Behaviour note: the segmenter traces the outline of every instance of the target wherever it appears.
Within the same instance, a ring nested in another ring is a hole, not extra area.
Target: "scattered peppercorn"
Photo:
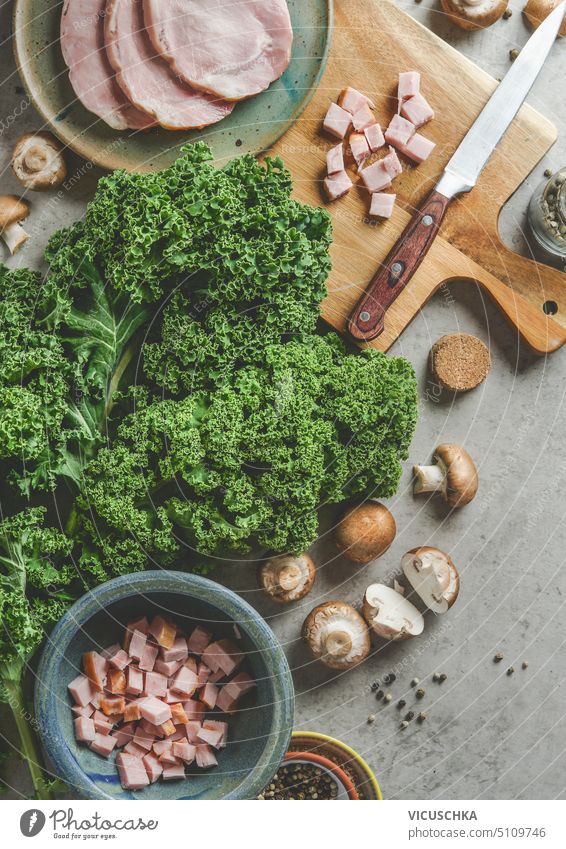
[[[503,15],[503,19],[507,20],[513,15],[513,11],[509,8],[508,8],[504,11]]]
[[[510,50],[509,57],[512,62],[513,62],[517,59],[520,54],[520,50],[516,48],[512,48],[514,49]]]
[[[415,687],[420,683],[419,679],[415,677],[411,680],[410,685],[411,687]]]
[[[409,726],[409,722],[405,720],[400,723],[400,727],[403,731],[404,730]]]
[[[432,677],[432,679],[434,682],[438,682],[440,679],[440,673],[436,672],[435,672]]]
[[[412,711],[409,711],[404,718],[405,720],[409,722],[413,720],[415,715],[416,714]]]
[[[389,673],[384,677],[383,682],[385,685],[389,685],[393,683],[396,679],[396,677],[394,673]]]
[[[548,168],[544,171],[544,177],[549,178],[553,177],[553,173],[552,169]]]
[[[507,675],[510,676],[515,672],[514,667],[511,667],[507,669]]]
[[[389,703],[392,701],[392,695],[389,693],[387,693],[384,697],[384,702]]]
[[[425,694],[425,690],[421,688],[417,690],[415,694],[417,699],[421,699],[424,698]]]
[[[374,721],[375,722],[376,717],[374,714],[370,714],[367,719],[367,723],[371,725]]]
[[[527,662],[526,660],[522,662],[522,669],[527,669],[529,665],[528,660]]]
[[[439,683],[442,683],[447,680],[447,676],[445,673],[441,673],[439,677]]]
[[[402,699],[398,702],[397,706],[399,709],[403,709],[406,705],[406,701]]]
[[[372,692],[376,692],[379,688],[379,682],[376,681],[371,684],[371,690]]]
[[[504,657],[503,653],[499,652],[495,654],[494,658],[494,662],[497,663],[501,662],[502,661]]]
[[[376,694],[376,699],[379,700],[383,699],[384,695],[384,694],[383,690],[378,690],[378,692]]]
[[[419,723],[423,723],[427,718],[427,714],[423,712],[422,712],[418,715],[417,720]]]

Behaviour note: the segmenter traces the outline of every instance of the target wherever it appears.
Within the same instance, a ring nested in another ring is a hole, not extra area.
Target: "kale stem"
[[[49,793],[47,792],[34,736],[29,724],[27,712],[21,686],[13,681],[5,681],[4,685],[9,697],[9,703],[19,732],[22,749],[21,753],[27,762],[35,791],[35,799],[50,799]]]

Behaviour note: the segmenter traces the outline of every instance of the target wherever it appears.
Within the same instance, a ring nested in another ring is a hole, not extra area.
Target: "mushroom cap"
[[[441,444],[435,449],[434,457],[445,471],[446,479],[444,492],[445,500],[450,506],[457,507],[465,506],[475,498],[479,485],[478,473],[474,462],[469,454],[463,447],[453,444]]]
[[[458,597],[460,586],[460,580],[458,570],[449,555],[434,547],[424,546],[410,550],[404,555],[401,562],[404,574],[415,591],[430,610],[438,614],[446,613],[453,605]]]
[[[500,19],[508,6],[508,0],[441,0],[442,6],[448,17],[461,28],[469,30],[482,29],[490,26]]]
[[[402,595],[392,588],[385,585],[376,583],[369,586],[366,591],[363,604],[363,614],[369,626],[379,636],[387,640],[404,640],[421,634],[424,629],[424,618],[418,609]]]
[[[19,222],[25,219],[29,214],[29,205],[22,199],[14,195],[2,195],[0,198],[0,230],[12,224]]]
[[[288,603],[302,599],[312,590],[316,575],[316,569],[312,558],[306,553],[298,556],[282,555],[271,557],[260,566],[258,573],[259,585],[275,602]]]
[[[559,4],[562,0],[529,0],[523,10],[523,13],[531,25],[536,29]],[[559,36],[566,37],[566,18],[563,22],[559,31]]]
[[[327,666],[334,669],[348,669],[362,662],[370,653],[371,643],[367,626],[360,614],[350,605],[342,601],[329,601],[318,606],[311,611],[303,623],[302,634],[314,657],[320,660]]]
[[[62,148],[58,140],[50,133],[46,131],[23,134],[16,142],[12,157],[12,168],[16,177],[27,188],[33,190],[43,190],[61,185],[68,171],[62,154]]]
[[[385,506],[378,502],[369,501],[347,510],[335,530],[334,536],[337,547],[349,560],[361,564],[366,564],[385,553],[395,538],[396,532],[396,523],[391,513]]]

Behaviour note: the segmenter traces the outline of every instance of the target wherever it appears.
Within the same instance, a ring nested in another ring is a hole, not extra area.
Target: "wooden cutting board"
[[[316,205],[327,204],[322,191],[326,151],[337,142],[322,132],[321,123],[329,104],[346,84],[358,88],[375,100],[377,120],[386,128],[396,108],[396,85],[399,71],[418,70],[422,73],[422,89],[436,111],[436,119],[422,131],[438,144],[431,158],[418,168],[410,166],[393,184],[399,200],[392,220],[375,224],[367,219],[369,197],[357,186],[345,198],[327,206],[334,223],[333,270],[328,283],[328,296],[322,305],[323,318],[342,332],[349,313],[372,276],[410,220],[412,210],[435,185],[445,165],[496,86],[495,80],[388,0],[336,0],[333,40],[328,66],[319,87],[305,112],[274,148],[292,172],[297,199]],[[453,203],[434,246],[412,280],[387,312],[384,332],[372,345],[386,351],[440,286],[446,282],[459,279],[477,282],[497,303],[531,349],[542,355],[556,350],[566,342],[566,274],[511,252],[499,238],[498,219],[502,207],[556,140],[556,127],[532,108],[525,105],[494,154],[474,191]],[[552,319],[542,309],[558,309]]]

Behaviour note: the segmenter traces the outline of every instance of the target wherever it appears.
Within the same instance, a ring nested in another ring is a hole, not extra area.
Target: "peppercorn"
[[[398,709],[402,709],[406,706],[406,702],[404,699],[400,699],[397,705]]]
[[[507,675],[510,676],[515,672],[514,667],[509,667],[507,670]]]
[[[392,701],[392,697],[391,693],[387,693],[384,697],[384,701],[385,703],[389,703]]]
[[[499,652],[495,654],[494,658],[494,662],[497,663],[501,662],[502,661],[504,657],[503,653]]]
[[[404,718],[405,720],[409,722],[413,720],[415,715],[416,714],[412,711],[409,711]]]
[[[409,722],[405,720],[400,723],[400,727],[403,731],[404,730],[409,726]]]
[[[427,714],[423,712],[421,712],[417,718],[417,720],[419,723],[423,723],[427,718]]]
[[[441,673],[439,677],[439,683],[443,683],[446,679],[447,681],[447,676],[445,673]]]
[[[526,660],[522,662],[522,669],[527,669],[529,665],[528,660],[527,662]]]
[[[440,678],[440,673],[436,672],[435,672],[432,677],[432,679],[434,682],[438,682]]]
[[[518,57],[520,53],[520,49],[514,48],[509,52],[509,57],[512,62],[514,62]]]
[[[378,690],[378,691],[376,694],[376,699],[379,700],[383,699],[384,695],[384,691],[382,690]]]
[[[367,719],[367,723],[371,725],[374,721],[375,722],[376,717],[374,714],[370,714]]]
[[[396,677],[394,673],[389,673],[384,677],[383,682],[385,685],[389,685],[393,683],[396,679]]]
[[[544,177],[549,178],[553,177],[553,173],[552,169],[548,168],[544,171]]]
[[[411,680],[410,685],[411,687],[415,687],[420,683],[419,679],[415,677]]]
[[[379,688],[379,686],[380,686],[378,681],[371,683],[371,690],[372,692],[376,692]]]
[[[424,698],[425,694],[425,690],[421,688],[416,691],[415,695],[417,699],[421,699]]]
[[[513,13],[512,9],[508,8],[504,11],[503,15],[503,19],[507,20],[511,17]]]

